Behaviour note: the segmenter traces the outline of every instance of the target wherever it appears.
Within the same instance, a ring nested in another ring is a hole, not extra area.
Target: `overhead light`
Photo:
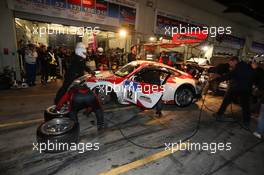
[[[119,32],[119,36],[122,37],[126,37],[127,35],[127,31],[124,29],[120,29]]]
[[[23,27],[21,23],[17,20],[14,22],[21,27]]]
[[[151,37],[148,39],[152,42],[156,40],[156,38],[155,37]]]

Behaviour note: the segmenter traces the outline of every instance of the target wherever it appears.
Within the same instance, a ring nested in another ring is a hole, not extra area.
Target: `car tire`
[[[178,107],[186,107],[190,105],[193,101],[194,97],[194,92],[192,88],[188,86],[183,86],[181,87],[180,87],[176,90],[174,98],[175,102]]]
[[[41,124],[37,129],[36,137],[40,148],[41,147],[42,147],[42,151],[48,153],[56,153],[65,151],[69,150],[72,144],[77,144],[79,141],[79,137],[80,129],[79,124],[68,118],[55,118],[53,119],[48,121]],[[58,129],[60,128],[64,129],[62,130]],[[53,130],[56,129],[56,131]]]
[[[56,106],[54,105],[53,105],[49,107],[44,111],[44,121],[46,122],[52,119],[57,118],[68,117],[68,113],[70,112],[67,111],[58,113],[53,111]]]

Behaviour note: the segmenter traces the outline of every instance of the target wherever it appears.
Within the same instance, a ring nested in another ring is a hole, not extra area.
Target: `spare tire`
[[[44,121],[46,122],[52,119],[57,118],[68,117],[68,115],[69,111],[67,110],[68,108],[67,106],[61,107],[63,108],[59,111],[57,111],[55,112],[54,110],[56,106],[54,105],[53,105],[49,107],[44,111]]]
[[[72,144],[75,144],[79,142],[79,137],[80,129],[79,124],[68,118],[55,118],[53,119],[43,123],[38,127],[37,132],[37,141],[39,145],[39,150],[40,148],[43,152],[52,153],[56,153],[65,151],[69,150]]]

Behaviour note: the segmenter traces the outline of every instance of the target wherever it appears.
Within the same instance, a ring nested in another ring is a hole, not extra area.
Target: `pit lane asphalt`
[[[33,149],[32,143],[36,142],[35,137],[36,129],[41,122],[43,115],[43,110],[50,105],[53,99],[59,83],[52,83],[45,87],[37,86],[29,89],[9,90],[0,92],[0,174],[17,174],[21,175],[38,174],[86,174],[90,175],[97,174],[116,174],[116,172],[123,172],[123,174],[133,174],[144,175],[153,174],[157,175],[172,174],[257,174],[264,174],[264,144],[243,129],[235,123],[217,123],[211,116],[211,112],[204,110],[199,133],[189,141],[194,143],[199,142],[232,142],[232,147],[231,151],[219,151],[214,154],[207,151],[178,151],[172,154],[160,155],[165,149],[153,150],[148,150],[137,147],[129,143],[121,136],[119,131],[114,126],[105,133],[98,135],[96,131],[96,127],[92,125],[90,121],[95,120],[94,116],[87,117],[81,114],[80,115],[81,138],[80,142],[100,142],[100,147],[99,151],[87,151],[81,154],[75,151],[71,151],[55,154],[48,154],[40,153]],[[153,110],[142,110],[134,106],[124,106],[116,104],[106,105],[105,108],[106,112],[105,117],[112,120],[116,123],[121,123],[130,120],[121,126],[125,134],[135,142],[147,146],[156,146],[170,142],[175,142],[189,134],[195,129],[200,102],[198,102],[186,108],[177,108],[172,105],[165,106],[163,117],[159,119],[155,118]],[[211,109],[217,109],[221,101],[220,97],[214,98],[211,95],[205,102]],[[236,117],[241,115],[240,110],[235,105],[234,110]],[[252,128],[255,127],[253,121]]]

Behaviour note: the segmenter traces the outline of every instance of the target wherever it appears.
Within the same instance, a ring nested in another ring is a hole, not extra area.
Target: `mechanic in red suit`
[[[96,94],[87,87],[84,82],[84,84],[82,85],[74,86],[67,91],[59,101],[57,105],[56,106],[56,110],[60,110],[63,105],[68,102],[69,102],[69,117],[78,122],[78,118],[77,116],[79,111],[83,109],[87,109],[88,112],[92,111],[95,113],[97,121],[97,130],[101,132],[105,130],[104,117],[103,110],[99,100]]]
[[[169,57],[168,58],[168,54],[167,56],[166,54],[163,50],[160,55],[159,62],[160,63],[167,64],[165,65],[172,66],[173,64]]]

